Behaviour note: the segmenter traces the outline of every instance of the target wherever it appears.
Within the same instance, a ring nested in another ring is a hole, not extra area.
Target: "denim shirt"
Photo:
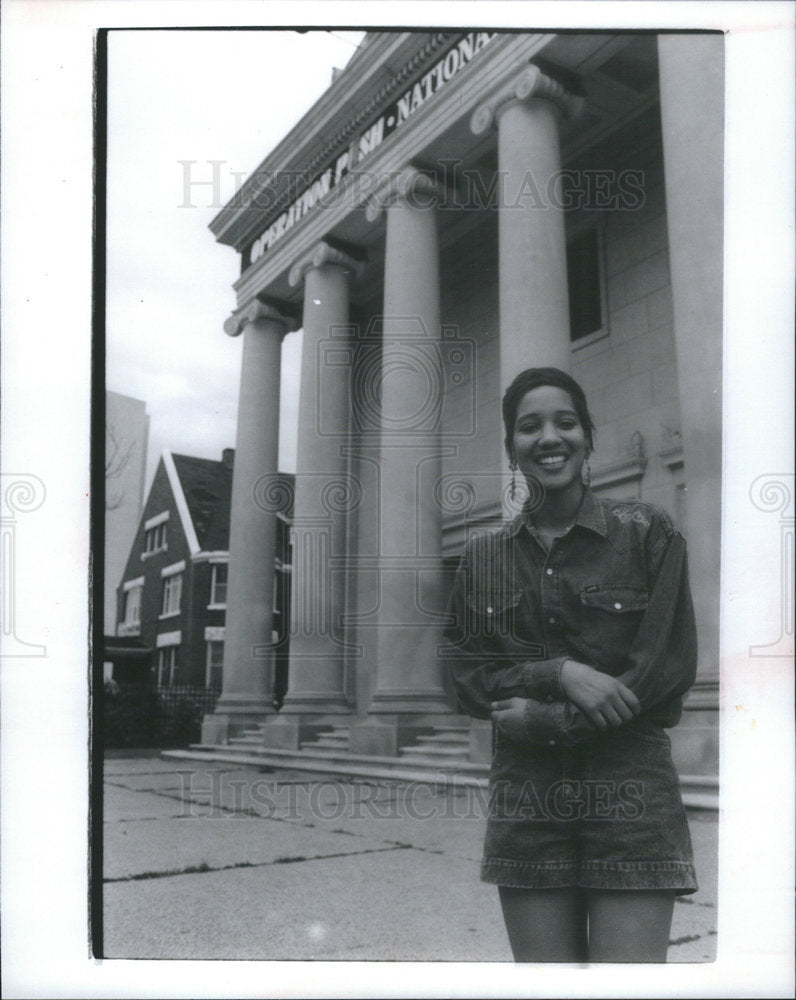
[[[601,500],[587,490],[572,526],[545,551],[526,510],[494,533],[472,538],[465,547],[450,600],[443,655],[447,658],[462,709],[476,718],[490,718],[491,702],[516,696],[528,699],[525,716],[528,741],[567,746],[596,736],[597,731],[581,710],[567,700],[561,685],[561,667],[568,657],[620,679],[638,698],[643,709],[639,718],[668,728],[680,721],[682,697],[694,682],[696,671],[696,630],[688,579],[685,541],[664,512],[641,501]]]

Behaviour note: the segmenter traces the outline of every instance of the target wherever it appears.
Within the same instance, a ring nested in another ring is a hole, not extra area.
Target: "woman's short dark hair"
[[[568,393],[584,432],[589,449],[593,450],[594,425],[588,410],[585,394],[576,380],[562,370],[551,367],[530,368],[518,374],[504,394],[502,404],[506,449],[511,455],[511,442],[519,403],[528,391],[544,386],[554,386]]]

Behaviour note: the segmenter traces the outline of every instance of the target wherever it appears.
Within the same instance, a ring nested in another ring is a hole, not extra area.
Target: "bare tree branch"
[[[107,423],[106,429],[105,475],[106,485],[106,510],[113,510],[121,506],[124,496],[124,490],[110,491],[109,484],[120,476],[130,461],[134,447],[135,441],[124,442],[113,423]]]

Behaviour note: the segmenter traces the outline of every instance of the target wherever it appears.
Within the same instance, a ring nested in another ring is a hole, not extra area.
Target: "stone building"
[[[501,394],[518,370],[548,364],[570,370],[585,388],[597,429],[592,486],[609,497],[638,497],[667,509],[686,533],[700,638],[699,675],[673,739],[679,769],[688,775],[714,775],[717,767],[722,352],[723,42],[720,34],[509,33],[369,32],[345,69],[214,219],[212,232],[241,255],[236,307],[224,330],[244,339],[232,505],[223,689],[215,714],[205,719],[203,743],[220,744],[244,732],[275,752],[308,752],[330,731],[343,751],[387,760],[420,734],[464,733],[471,762],[484,759],[485,725],[459,715],[438,652],[450,574],[469,532],[487,530],[511,514],[500,414]],[[286,499],[276,472],[281,339],[300,325],[304,331],[292,544],[292,609],[288,689],[281,712],[273,709],[275,646],[271,643],[276,523]]]

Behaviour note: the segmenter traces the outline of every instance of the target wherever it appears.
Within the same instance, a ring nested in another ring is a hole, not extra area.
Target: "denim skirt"
[[[502,886],[527,888],[664,889],[687,895],[697,890],[691,841],[667,733],[658,725],[637,720],[574,747],[549,747],[514,741],[497,732],[490,776],[488,820],[481,871],[482,881]]]

